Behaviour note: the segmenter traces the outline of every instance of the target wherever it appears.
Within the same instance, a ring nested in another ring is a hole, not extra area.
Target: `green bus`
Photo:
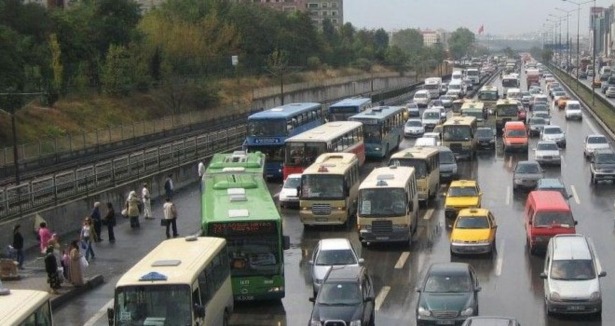
[[[247,167],[237,166],[237,162],[223,163],[218,167],[210,165],[224,162],[224,160],[212,160],[202,180],[203,190],[201,194],[201,221],[202,235],[226,238],[229,256],[234,301],[246,301],[280,299],[285,296],[284,266],[284,250],[289,249],[289,238],[283,235],[282,218],[263,178],[264,160],[262,165],[263,169],[253,168],[252,173],[247,172]],[[216,154],[225,156],[229,158],[234,154]],[[258,153],[247,153],[248,157]]]
[[[235,151],[231,153],[217,153],[213,155],[205,172],[205,175],[232,172],[241,172],[249,174],[257,174],[264,175],[266,157],[264,153],[258,152]]]

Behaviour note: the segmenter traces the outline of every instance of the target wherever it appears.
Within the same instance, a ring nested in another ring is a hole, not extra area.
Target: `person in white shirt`
[[[169,230],[171,226],[173,233],[173,237],[177,237],[178,235],[176,222],[177,216],[177,210],[175,206],[171,201],[171,199],[167,197],[164,205],[163,206],[164,217],[166,229],[166,235],[167,239],[171,238]]]
[[[153,219],[151,205],[151,197],[150,192],[147,186],[147,182],[143,184],[142,195],[143,211],[145,220],[146,219]]]
[[[202,179],[205,172],[205,166],[203,162],[201,160],[198,164],[198,176],[199,190],[202,191]]]

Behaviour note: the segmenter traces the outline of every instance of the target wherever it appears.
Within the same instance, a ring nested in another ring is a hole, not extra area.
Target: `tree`
[[[105,93],[116,96],[121,95],[125,96],[129,94],[133,87],[132,69],[133,65],[133,60],[128,50],[123,46],[111,45],[108,50],[105,63],[102,70],[102,76],[101,80],[103,85],[103,89]]]
[[[401,72],[406,71],[408,67],[409,57],[407,53],[397,46],[391,46],[386,50],[385,57],[385,63],[393,67],[396,71]]]
[[[546,63],[549,63],[552,59],[553,55],[553,51],[550,49],[544,49],[542,52],[542,61]]]
[[[512,58],[516,57],[515,51],[512,51],[514,50],[510,47],[508,46],[502,50],[507,57]]]
[[[459,59],[467,55],[472,47],[475,41],[475,36],[473,32],[466,28],[461,27],[456,30],[452,32],[449,38],[449,49],[454,59]]]
[[[403,29],[393,34],[392,40],[392,44],[398,47],[407,53],[412,56],[418,56],[422,50],[424,45],[423,35],[419,30],[415,29]]]

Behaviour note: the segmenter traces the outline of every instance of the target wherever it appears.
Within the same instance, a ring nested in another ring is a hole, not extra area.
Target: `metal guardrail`
[[[161,171],[181,165],[185,162],[194,161],[212,155],[217,152],[227,151],[238,147],[245,140],[245,123],[230,128],[187,138],[182,140],[138,151],[108,160],[70,170],[60,172],[17,185],[0,188],[0,220],[18,216],[20,214],[27,214],[42,208],[51,206],[95,192],[99,192]]]

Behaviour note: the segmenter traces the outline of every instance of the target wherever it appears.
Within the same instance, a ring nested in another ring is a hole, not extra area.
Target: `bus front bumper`
[[[395,228],[386,232],[373,232],[370,225],[369,228],[361,229],[359,232],[359,240],[363,243],[391,242],[406,242],[410,240],[410,229],[407,227],[403,227]]]
[[[300,213],[299,212],[301,222],[305,225],[342,225],[346,223],[348,219],[348,214],[346,210],[338,210],[333,207],[329,215],[314,215],[309,208],[305,209],[301,208]]]

